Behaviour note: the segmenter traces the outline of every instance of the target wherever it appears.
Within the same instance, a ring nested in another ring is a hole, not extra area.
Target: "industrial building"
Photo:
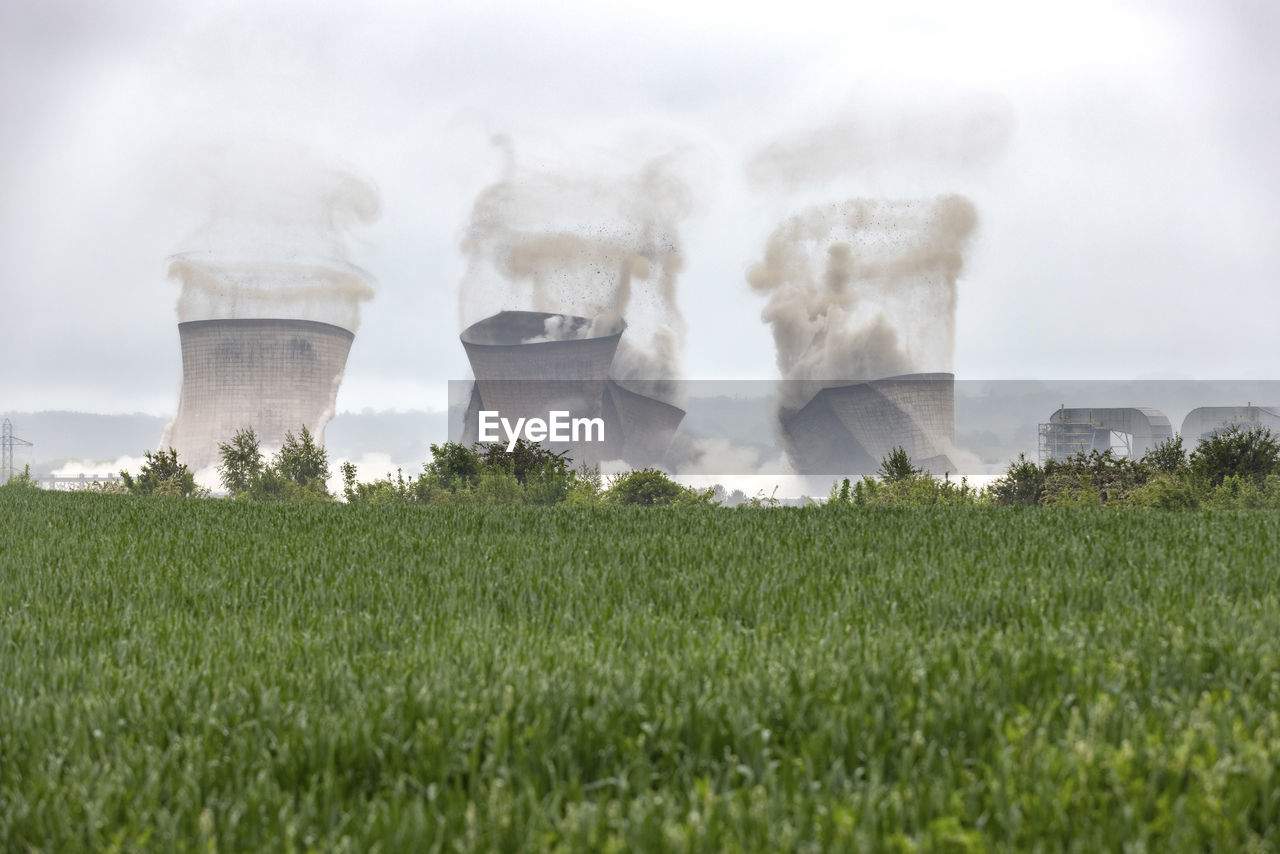
[[[820,389],[801,409],[782,412],[779,420],[786,450],[797,473],[820,475],[875,475],[885,457],[901,446],[917,465],[938,476],[956,469],[948,454],[954,446],[954,376],[949,373],[923,373],[897,376]]]
[[[1142,457],[1156,445],[1173,436],[1170,420],[1159,410],[1148,407],[1087,408],[1067,408],[1063,406],[1052,414],[1049,421],[1039,425],[1039,453],[1041,464],[1050,460],[1062,461],[1077,454],[1114,450],[1120,455],[1136,459]]]
[[[1192,445],[1201,440],[1210,438],[1222,430],[1234,425],[1238,425],[1245,428],[1264,427],[1280,434],[1280,407],[1255,406],[1250,403],[1245,406],[1232,406],[1200,407],[1193,410],[1183,419],[1181,434],[1185,441]]]
[[[337,393],[354,335],[342,327],[310,320],[253,318],[200,320],[178,323],[184,375],[177,414],[167,429],[161,446],[176,448],[182,461],[195,471],[218,462],[218,445],[231,439],[237,431],[252,427],[263,447],[280,446],[287,432],[297,433],[303,425],[322,443],[325,426],[333,415]]]
[[[473,324],[459,336],[476,379],[462,425],[462,443],[478,442],[478,417],[481,410],[496,411],[513,423],[519,418],[546,418],[552,410],[568,411],[575,418],[602,418],[604,436],[602,442],[542,442],[543,446],[589,464],[607,460],[622,460],[633,466],[660,465],[684,415],[683,409],[626,387],[610,377],[611,369],[626,323],[598,334],[588,318],[533,311],[504,311]]]

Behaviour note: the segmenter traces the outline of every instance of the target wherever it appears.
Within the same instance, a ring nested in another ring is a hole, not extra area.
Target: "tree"
[[[441,487],[454,492],[460,487],[478,484],[481,467],[481,459],[479,453],[473,448],[459,443],[447,442],[441,445],[430,444],[432,462],[424,464],[424,473],[434,478]]]
[[[1260,486],[1269,474],[1280,474],[1280,439],[1266,427],[1232,425],[1201,441],[1191,456],[1191,468],[1198,475],[1206,479],[1211,486],[1218,487],[1230,476],[1245,478]]]
[[[654,506],[667,505],[691,505],[717,506],[713,489],[709,488],[702,492],[684,486],[673,481],[658,469],[646,468],[615,476],[607,491],[606,498],[609,503],[628,505]]]
[[[156,495],[174,497],[188,497],[203,493],[196,486],[193,475],[184,463],[179,462],[176,450],[171,447],[167,451],[145,452],[145,461],[136,479],[126,471],[120,471],[127,492],[137,495]]]
[[[893,484],[913,480],[925,474],[923,469],[914,466],[908,454],[902,446],[898,446],[883,460],[877,473],[886,483]]]
[[[1187,456],[1181,435],[1175,435],[1158,443],[1145,454],[1141,460],[1157,472],[1165,474],[1172,474],[1182,470],[1186,466]]]
[[[256,435],[252,428],[246,428],[237,432],[230,442],[219,444],[219,453],[221,460],[218,470],[222,484],[233,497],[248,496],[263,474],[264,462]]]
[[[561,472],[567,471],[570,461],[566,452],[555,453],[537,443],[518,438],[510,451],[502,443],[490,443],[479,453],[482,466],[490,466],[504,469],[515,476],[521,484],[526,484],[531,474],[544,473],[549,469]]]
[[[0,488],[8,487],[14,489],[39,489],[39,484],[38,479],[32,476],[29,465],[25,465],[23,473],[13,474],[5,483],[0,484]]]
[[[330,473],[327,456],[327,452],[323,446],[317,444],[307,427],[303,425],[297,438],[292,432],[288,432],[283,445],[274,457],[273,466],[282,478],[301,488],[318,496],[329,497],[326,482]]]
[[[1039,504],[1043,493],[1046,479],[1046,471],[1035,462],[1026,458],[1025,454],[1019,454],[1017,461],[1011,461],[1005,475],[991,484],[988,489],[994,504],[1006,506],[1034,506]]]

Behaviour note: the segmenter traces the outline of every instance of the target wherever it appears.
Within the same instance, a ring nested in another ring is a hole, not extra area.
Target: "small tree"
[[[138,495],[156,495],[176,497],[188,497],[201,493],[194,482],[194,476],[184,463],[179,462],[176,450],[170,446],[170,449],[144,453],[145,461],[136,479],[125,470],[120,472],[125,487],[128,492]]]
[[[685,493],[687,488],[673,481],[662,472],[652,468],[645,468],[617,476],[610,485],[607,492],[609,502],[617,504],[651,506],[675,504]]]
[[[553,452],[537,443],[518,438],[510,451],[502,443],[492,443],[484,447],[480,454],[481,465],[501,468],[514,475],[521,484],[526,484],[531,474],[546,474],[548,469],[560,472],[568,472],[571,461],[566,452]]]
[[[4,483],[0,484],[0,488],[7,487],[15,489],[39,489],[39,484],[38,479],[32,476],[29,465],[25,465],[22,473],[14,474]]]
[[[481,468],[481,459],[479,453],[473,448],[459,443],[447,442],[441,445],[430,444],[432,461],[424,465],[424,473],[434,478],[441,487],[454,492],[461,487],[478,484]]]
[[[877,473],[886,483],[893,484],[913,480],[924,474],[923,468],[915,467],[910,457],[902,446],[898,446],[883,460]]]
[[[326,483],[330,473],[327,456],[327,452],[323,446],[317,444],[305,424],[296,438],[292,432],[287,433],[283,445],[274,457],[273,466],[284,479],[309,492],[325,497],[329,495]]]
[[[1145,454],[1141,460],[1157,472],[1171,474],[1183,470],[1187,462],[1187,456],[1181,435],[1175,435],[1158,443]]]
[[[994,504],[1006,506],[1034,506],[1039,504],[1044,490],[1048,466],[1042,468],[1035,462],[1026,458],[1025,454],[1019,454],[1017,461],[1011,461],[1005,475],[991,484],[987,490]]]
[[[1280,439],[1266,427],[1232,425],[1201,441],[1191,456],[1191,468],[1215,487],[1221,485],[1226,478],[1233,475],[1261,485],[1269,474],[1280,473]]]
[[[264,462],[256,435],[252,428],[245,428],[235,433],[231,441],[219,444],[219,453],[221,460],[218,470],[222,484],[233,497],[248,496],[263,474]]]

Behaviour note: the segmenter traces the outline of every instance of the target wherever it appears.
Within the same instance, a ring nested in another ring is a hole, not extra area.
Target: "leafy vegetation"
[[[1200,442],[1188,456],[1180,436],[1162,442],[1140,460],[1114,456],[1110,450],[1076,455],[1065,461],[1048,460],[1042,467],[1020,455],[1010,466],[1005,476],[987,488],[990,502],[1000,505],[1102,506],[1183,509],[1202,507],[1229,509],[1266,508],[1280,509],[1280,439],[1265,428],[1233,425]]]
[[[0,562],[0,850],[591,851],[652,850],[1065,851],[1262,851],[1280,848],[1280,591],[1280,513],[1164,513],[976,507],[958,513],[868,506],[857,514],[795,508],[733,510],[614,506],[563,508],[144,500],[131,496],[0,489],[7,541]]]
[[[232,497],[260,501],[325,501],[331,498],[326,483],[330,472],[326,450],[318,443],[304,424],[298,435],[288,432],[282,446],[269,463],[265,462],[255,432],[250,428],[238,431],[230,441],[219,445],[220,462],[218,469],[223,486]]]
[[[195,483],[194,475],[185,464],[179,461],[176,449],[171,447],[167,450],[145,451],[144,462],[136,479],[127,471],[120,472],[125,490],[132,494],[146,496],[181,497],[198,497],[207,493]]]

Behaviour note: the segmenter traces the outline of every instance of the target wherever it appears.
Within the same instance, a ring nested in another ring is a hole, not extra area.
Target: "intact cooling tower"
[[[822,389],[801,409],[783,413],[780,418],[784,442],[793,465],[797,473],[834,476],[874,474],[888,455],[901,446],[917,465],[936,475],[956,469],[947,455],[954,446],[954,375],[947,373],[925,373],[899,376]]]
[[[1268,407],[1249,405],[1245,406],[1215,407],[1200,407],[1191,411],[1183,421],[1181,434],[1184,440],[1191,443],[1210,438],[1222,430],[1235,426],[1247,429],[1258,427],[1264,427],[1280,434],[1280,407]]]
[[[322,444],[325,426],[333,414],[338,389],[354,334],[341,327],[315,321],[288,319],[215,319],[179,323],[183,369],[183,383],[177,414],[162,444],[176,448],[180,459],[194,471],[218,462],[218,444],[229,441],[237,431],[252,427],[263,447],[282,445],[288,431],[296,435],[304,424]]]
[[[573,418],[602,419],[604,426],[603,442],[583,443],[545,441],[540,444],[557,452],[566,452],[577,462],[595,463],[607,459],[622,459],[636,465],[659,464],[684,414],[682,409],[621,387],[610,379],[610,369],[626,324],[606,334],[594,334],[589,318],[529,311],[504,311],[473,324],[459,335],[476,379],[463,425],[462,442],[467,445],[478,441],[478,417],[480,410],[496,411],[513,423],[519,418],[546,418],[553,409],[569,412]]]

